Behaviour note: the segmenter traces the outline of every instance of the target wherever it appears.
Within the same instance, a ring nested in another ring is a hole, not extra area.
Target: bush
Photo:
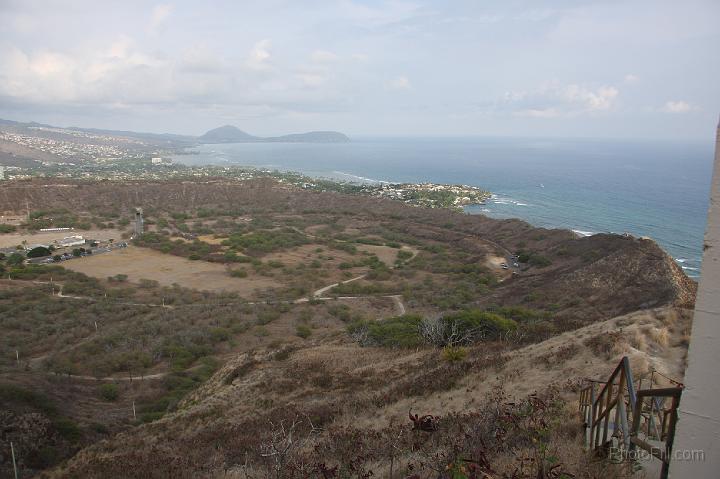
[[[234,270],[230,270],[230,276],[240,278],[246,278],[248,275],[247,271],[243,268],[242,268]]]
[[[108,383],[100,386],[99,391],[102,398],[107,401],[115,401],[119,396],[119,390],[117,385],[113,383]]]
[[[304,325],[298,325],[296,329],[296,335],[301,338],[305,339],[309,338],[312,334],[312,330],[308,326]]]
[[[413,254],[411,251],[403,250],[401,250],[397,252],[397,260],[402,261],[408,260],[408,259],[412,258]]]
[[[421,316],[412,314],[376,321],[359,321],[352,324],[348,327],[349,334],[363,345],[407,348],[420,346],[424,341],[420,333],[420,325],[423,320]]]
[[[69,441],[74,442],[78,441],[81,438],[82,434],[79,427],[77,423],[70,419],[62,417],[55,420],[53,424],[60,436]]]
[[[25,258],[20,254],[18,253],[13,253],[8,256],[8,257],[6,261],[8,265],[12,266],[16,266],[21,264],[23,263]]]
[[[443,359],[449,362],[458,362],[464,360],[467,356],[467,349],[463,347],[447,346],[442,349],[442,355]]]
[[[521,263],[527,263],[540,268],[548,266],[552,264],[551,260],[546,257],[536,253],[532,252],[521,251],[518,255],[518,261]]]
[[[15,232],[17,228],[13,225],[4,224],[0,224],[0,233],[10,233]]]
[[[507,333],[517,329],[517,324],[514,320],[506,318],[497,314],[474,309],[471,309],[444,316],[441,320],[446,329],[448,344],[452,345],[457,343],[464,344],[479,340],[492,339],[497,339]]]

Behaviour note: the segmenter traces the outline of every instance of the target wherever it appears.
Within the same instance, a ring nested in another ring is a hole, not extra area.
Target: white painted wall
[[[689,361],[685,376],[686,388],[682,395],[669,477],[676,479],[691,479],[720,478],[720,125],[717,127],[715,161],[701,274],[689,349]],[[703,450],[704,460],[680,460],[676,454],[695,450]]]

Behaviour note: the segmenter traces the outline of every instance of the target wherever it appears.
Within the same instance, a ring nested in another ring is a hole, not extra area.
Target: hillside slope
[[[652,369],[682,379],[691,316],[687,310],[666,307],[632,313],[559,335],[543,342],[505,351],[499,344],[473,347],[466,361],[452,364],[440,360],[437,351],[400,352],[361,347],[343,340],[285,352],[274,351],[245,354],[232,359],[200,389],[184,401],[181,411],[80,452],[50,477],[106,477],[120,474],[126,477],[209,477],[225,473],[227,477],[244,477],[242,464],[254,464],[250,469],[263,478],[262,446],[270,441],[274,425],[300,417],[309,417],[321,429],[302,450],[292,452],[307,462],[321,460],[331,466],[343,460],[343,451],[357,449],[356,470],[373,470],[377,476],[386,477],[388,462],[381,452],[393,434],[403,434],[408,410],[447,417],[475,410],[502,388],[504,401],[518,401],[529,394],[557,387],[571,402],[576,379],[588,376],[606,378],[622,355],[629,355],[634,372],[645,375]],[[560,452],[566,468],[580,467],[575,456]],[[397,465],[411,460],[412,454],[399,448]],[[573,429],[571,416],[567,427]]]

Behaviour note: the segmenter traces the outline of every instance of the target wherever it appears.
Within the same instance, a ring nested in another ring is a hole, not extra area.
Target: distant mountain
[[[331,131],[318,131],[296,134],[291,134],[275,137],[259,137],[251,135],[241,130],[234,126],[226,125],[209,131],[196,139],[201,143],[232,143],[255,142],[280,142],[333,143],[349,142],[351,140],[347,136],[339,132]]]
[[[72,131],[78,131],[93,134],[134,138],[182,147],[186,147],[198,143],[228,143],[267,142],[278,143],[282,142],[295,143],[342,143],[351,141],[348,137],[342,133],[334,131],[317,131],[295,134],[291,134],[274,137],[258,137],[243,131],[232,125],[226,125],[213,129],[198,137],[193,136],[164,133],[149,133],[129,131],[74,127],[57,127],[50,125],[33,122],[19,122],[10,120],[0,119],[0,126],[6,126],[20,128],[36,127],[57,128]]]
[[[249,134],[231,125],[226,125],[210,130],[197,139],[202,143],[225,143],[248,142],[252,142],[261,141],[262,139]]]

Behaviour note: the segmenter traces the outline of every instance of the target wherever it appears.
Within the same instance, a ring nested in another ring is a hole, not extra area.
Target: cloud
[[[254,45],[246,62],[247,67],[253,70],[266,70],[270,68],[269,61],[271,57],[270,48],[272,43],[267,39],[263,39]]]
[[[681,113],[685,113],[698,109],[694,106],[685,101],[667,101],[661,109],[661,111],[668,113],[672,113],[676,114]]]
[[[389,88],[393,89],[402,90],[411,89],[411,84],[408,78],[404,76],[398,76],[390,81],[388,84]]]
[[[624,79],[624,83],[629,84],[634,84],[640,81],[639,77],[633,74],[630,73],[625,75]]]
[[[338,60],[338,56],[331,52],[323,50],[315,50],[311,55],[311,60],[316,63],[330,63],[334,62]]]
[[[348,0],[344,0],[340,2],[340,12],[342,16],[359,26],[367,28],[380,28],[404,23],[411,20],[415,17],[425,15],[420,6],[414,3],[394,0],[387,1],[376,7]]]
[[[318,87],[323,85],[327,82],[327,78],[323,75],[310,73],[300,73],[295,76],[300,79],[304,86],[311,87]]]
[[[619,91],[616,87],[608,86],[602,86],[594,89],[575,84],[563,85],[551,84],[534,91],[514,91],[508,92],[498,106],[500,110],[510,111],[519,116],[525,116],[541,118],[552,118],[564,116],[574,116],[580,114],[591,114],[610,110],[615,106]]]
[[[159,4],[154,7],[152,11],[150,23],[149,27],[151,31],[157,31],[167,19],[172,12],[174,7],[169,4]]]

